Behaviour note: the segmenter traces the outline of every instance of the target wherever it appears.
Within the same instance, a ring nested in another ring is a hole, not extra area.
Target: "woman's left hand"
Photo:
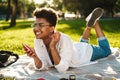
[[[50,47],[55,47],[57,43],[60,39],[60,31],[59,33],[58,31],[54,33],[51,37],[52,39],[50,43]]]

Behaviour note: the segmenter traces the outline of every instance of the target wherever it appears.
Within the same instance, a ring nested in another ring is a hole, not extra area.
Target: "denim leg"
[[[106,57],[111,54],[110,46],[109,45],[108,40],[104,37],[100,37],[102,38],[98,38],[98,46],[93,46],[92,44],[93,52],[92,56],[91,61],[95,61],[94,60]]]
[[[88,43],[89,41],[89,40],[82,38],[81,37],[80,42],[83,42]]]

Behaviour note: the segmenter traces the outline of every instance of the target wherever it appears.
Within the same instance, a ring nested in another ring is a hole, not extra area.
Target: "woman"
[[[69,67],[80,67],[80,65],[88,63],[91,61],[93,61],[101,58],[106,57],[111,54],[111,50],[110,49],[109,44],[100,27],[98,21],[100,17],[101,17],[103,13],[103,9],[99,8],[97,8],[88,16],[86,20],[87,22],[87,26],[85,31],[84,32],[80,42],[73,44],[73,41],[66,35],[60,32],[54,30],[57,23],[57,16],[54,10],[50,8],[43,8],[34,11],[34,15],[36,18],[35,22],[33,26],[33,31],[35,35],[34,45],[34,49],[26,45],[23,45],[26,52],[28,56],[32,57],[34,59],[35,67],[38,70],[45,70],[49,68],[54,66],[57,70],[59,72],[63,72],[69,69]],[[90,31],[92,26],[93,26],[96,32],[96,34],[98,38],[98,46],[94,46],[88,43]]]

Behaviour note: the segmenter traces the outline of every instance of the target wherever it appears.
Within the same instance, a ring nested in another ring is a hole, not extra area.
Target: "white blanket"
[[[21,56],[20,55],[20,59],[18,59],[18,61],[10,66],[5,68],[1,68],[0,70],[0,74],[4,75],[6,77],[15,77],[15,80],[35,80],[39,78],[44,78],[46,80],[59,80],[61,78],[67,78],[68,80],[69,76],[70,75],[74,75],[76,76],[76,80],[104,80],[104,78],[110,78],[109,80],[113,78],[113,77],[117,79],[118,80],[120,80],[120,50],[117,48],[111,48],[113,54],[109,56],[106,58],[105,58],[98,60],[95,62],[88,64],[82,65],[81,67],[77,68],[71,68],[67,71],[64,73],[58,73],[56,69],[52,68],[51,68],[47,71],[35,71],[32,66],[33,64],[33,60],[25,55]]]

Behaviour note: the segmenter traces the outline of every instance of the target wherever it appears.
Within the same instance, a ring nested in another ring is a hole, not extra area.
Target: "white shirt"
[[[83,64],[89,63],[92,55],[93,50],[90,44],[81,42],[74,43],[68,36],[62,33],[61,34],[60,39],[56,46],[56,48],[61,58],[61,59],[58,65],[53,65],[49,57],[47,50],[45,46],[45,44],[44,44],[42,39],[35,39],[34,41],[34,45],[35,51],[38,57],[41,61],[42,63],[42,67],[39,69],[35,68],[38,70],[45,70],[49,68],[50,67],[54,66],[57,70],[58,72],[62,72],[66,71],[69,67],[78,67]]]

